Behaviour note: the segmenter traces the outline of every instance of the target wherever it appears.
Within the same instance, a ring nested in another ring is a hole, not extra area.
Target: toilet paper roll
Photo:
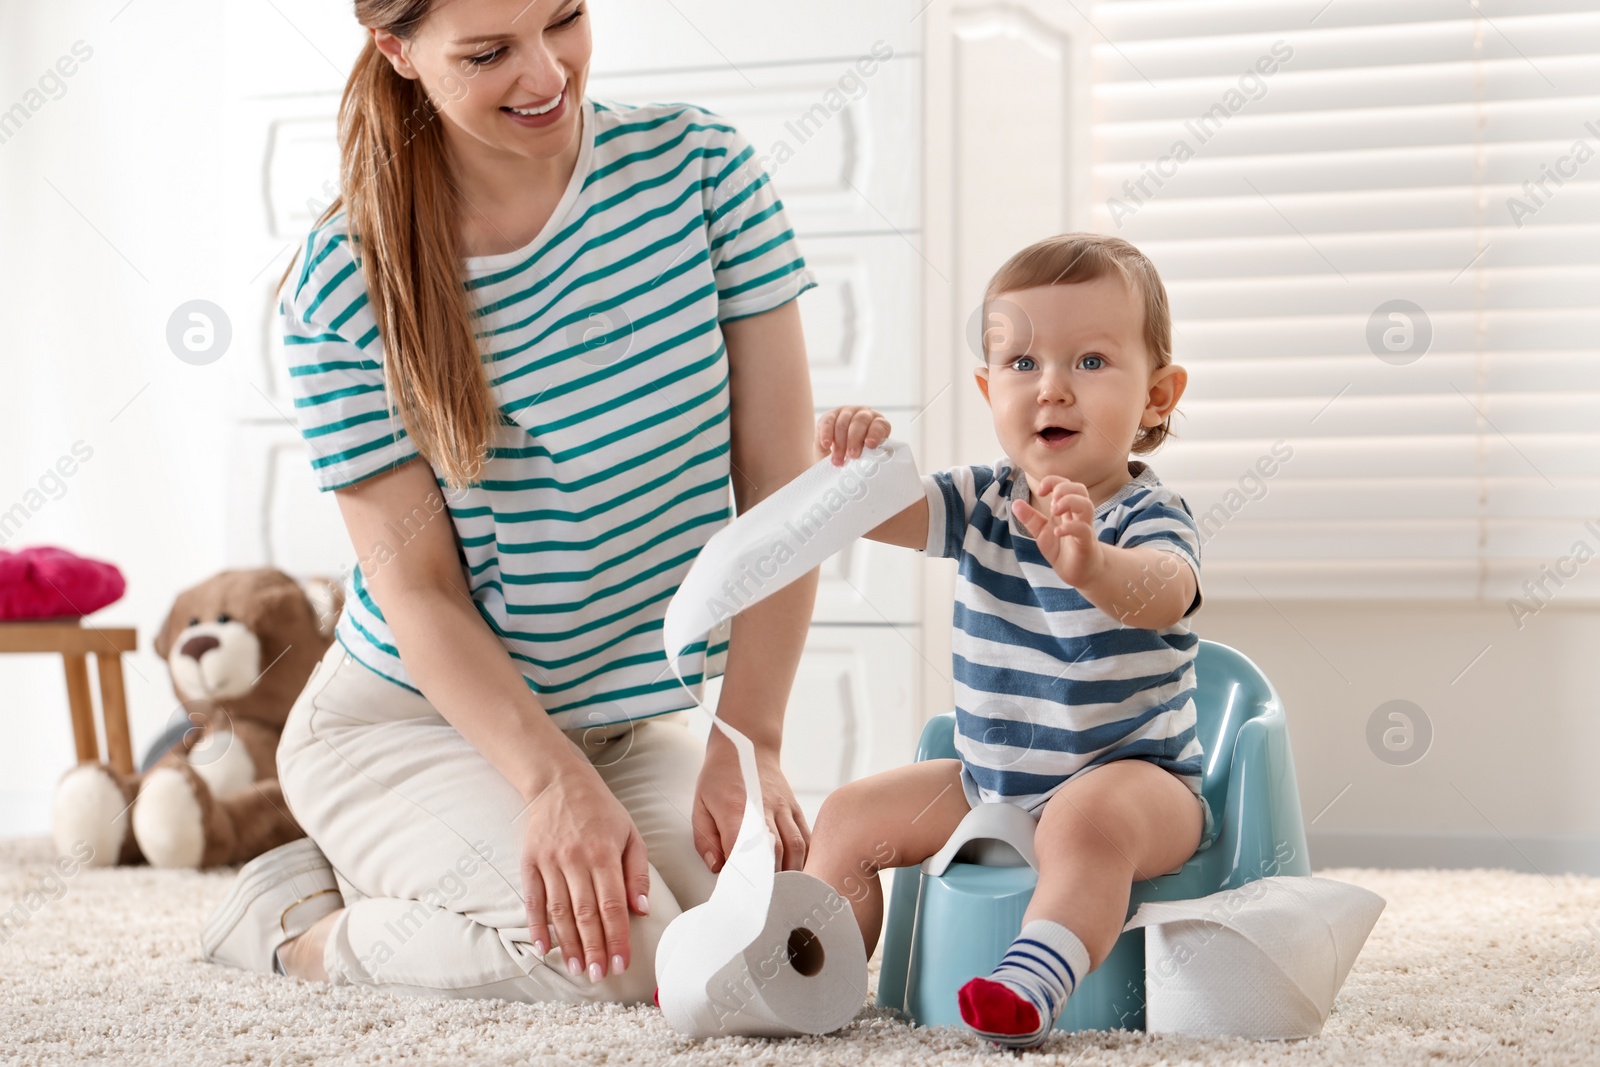
[[[753,744],[746,736],[701,705],[737,749],[746,798],[739,832],[709,900],[675,918],[663,933],[655,952],[658,1001],[669,1024],[687,1036],[824,1034],[851,1022],[866,999],[866,952],[850,904],[820,879],[795,871],[775,872],[775,843],[767,826]],[[667,608],[662,630],[669,665],[680,680],[683,651],[727,618],[773,594],[924,494],[908,445],[892,439],[839,467],[824,459],[709,538]]]
[[[670,1026],[691,1037],[731,1035],[764,1036],[821,1035],[838,1029],[853,1020],[867,997],[867,961],[863,941],[849,903],[822,881],[798,871],[776,872],[765,891],[749,884],[731,864],[723,868],[711,899],[674,919],[658,942],[656,971],[660,1005]],[[762,925],[748,941],[730,938],[728,927],[759,916]],[[764,854],[768,870],[773,866],[773,851]]]
[[[1147,1032],[1285,1040],[1316,1036],[1324,1025],[1338,992],[1385,905],[1383,897],[1361,887],[1326,878],[1302,876],[1272,876],[1193,900],[1144,902],[1123,929],[1145,928]]]

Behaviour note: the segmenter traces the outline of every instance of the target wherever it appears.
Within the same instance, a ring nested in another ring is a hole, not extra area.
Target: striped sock
[[[989,978],[973,977],[957,994],[962,1018],[975,1032],[1005,1047],[1024,1048],[1041,1044],[1049,1034],[1079,980],[1089,971],[1089,956],[1080,939],[1066,927],[1048,920],[1033,920],[1025,926]]]

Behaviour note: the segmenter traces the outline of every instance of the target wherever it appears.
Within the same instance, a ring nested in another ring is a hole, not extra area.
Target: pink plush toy
[[[61,548],[38,546],[11,552],[0,548],[0,620],[75,618],[87,615],[120,599],[126,589],[124,577],[116,565],[79,556]]]

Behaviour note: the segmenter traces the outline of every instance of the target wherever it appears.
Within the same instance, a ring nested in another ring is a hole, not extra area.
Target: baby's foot
[[[1027,1048],[1041,1044],[1053,1028],[1080,977],[1089,970],[1088,952],[1074,933],[1063,926],[1045,919],[1028,922],[991,976],[971,978],[957,993],[962,1020],[976,1033],[1006,1047]]]
[[[1054,1018],[1046,1022],[1038,1006],[1009,985],[981,977],[973,977],[958,991],[958,999],[961,1017],[965,1023],[979,1035],[1006,1046],[1022,1048],[1041,1044],[1053,1026]]]

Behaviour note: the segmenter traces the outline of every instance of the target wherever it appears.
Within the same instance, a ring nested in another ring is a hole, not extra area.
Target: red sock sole
[[[1041,1021],[1037,1008],[1005,985],[980,977],[973,977],[958,991],[958,1001],[961,1017],[968,1026],[989,1033],[1012,1035],[1026,1035],[1038,1030]]]

